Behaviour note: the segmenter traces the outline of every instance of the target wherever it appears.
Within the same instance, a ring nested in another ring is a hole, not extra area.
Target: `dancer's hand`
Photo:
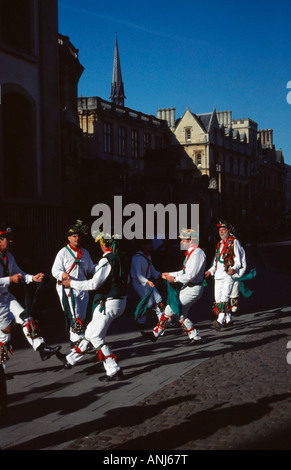
[[[33,281],[36,282],[40,282],[38,283],[42,282],[43,278],[44,278],[44,274],[43,273],[39,273],[33,276]]]
[[[23,278],[22,274],[19,273],[11,276],[10,277],[10,283],[14,283],[18,284],[18,283],[22,282]]]
[[[151,288],[155,287],[154,283],[152,281],[148,280],[147,283]]]
[[[65,288],[66,288],[70,287],[71,283],[71,279],[69,277],[68,279],[64,279],[62,283]]]

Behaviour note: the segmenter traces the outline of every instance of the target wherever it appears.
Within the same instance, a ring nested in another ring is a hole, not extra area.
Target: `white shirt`
[[[145,286],[150,278],[154,278],[155,279],[159,278],[161,273],[155,269],[153,265],[152,266],[152,262],[151,255],[147,256],[140,250],[133,256],[131,266],[131,276],[133,280],[138,282],[142,285]]]
[[[20,269],[17,264],[14,257],[11,252],[7,251],[6,256],[8,260],[8,268],[9,276],[2,277],[4,276],[4,269],[2,265],[2,263],[0,263],[0,293],[6,293],[8,292],[8,288],[10,284],[10,276],[20,273],[23,277],[25,283],[29,283],[33,281],[33,275],[27,274]],[[3,261],[3,253],[0,253],[0,257],[1,257]],[[4,260],[4,264],[6,264],[5,262]]]
[[[201,248],[197,247],[197,248],[190,247],[187,251],[186,259],[185,263],[184,270],[183,269],[177,272],[168,273],[175,277],[175,281],[183,284],[192,283],[199,284],[203,282],[204,278],[206,261],[206,257],[204,252]]]
[[[101,287],[108,277],[111,271],[111,266],[106,257],[106,253],[105,252],[96,267],[95,273],[92,279],[83,281],[71,280],[71,288],[79,290],[85,290],[83,291],[92,290],[96,290]]]
[[[210,274],[215,276],[216,279],[222,279],[228,276],[227,271],[226,273],[224,263],[218,262],[217,263],[215,258],[214,257],[212,265],[209,270]],[[238,273],[241,267],[242,263],[241,255],[242,251],[242,248],[240,243],[238,239],[234,239],[234,265],[229,269],[234,269],[235,273]],[[219,252],[223,249],[224,240],[221,240],[219,248]]]
[[[246,260],[246,256],[244,248],[240,245],[239,247],[241,254],[240,252],[241,258],[241,266],[238,272],[233,275],[232,276],[233,279],[236,280],[240,278],[245,274],[247,266]]]
[[[55,279],[62,282],[62,276],[64,272],[68,273],[70,271],[69,276],[70,274],[71,279],[78,280],[86,280],[86,276],[89,274],[94,274],[96,265],[93,262],[87,250],[82,247],[82,252],[81,260],[75,265],[71,271],[70,270],[75,260],[77,253],[71,249],[73,256],[71,253],[65,246],[58,253],[55,259],[54,263],[52,267],[52,274]]]

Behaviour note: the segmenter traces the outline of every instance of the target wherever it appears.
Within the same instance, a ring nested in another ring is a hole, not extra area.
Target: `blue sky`
[[[172,0],[150,0],[138,2],[134,0],[112,0],[108,2],[96,0],[59,0],[59,33],[68,36],[75,47],[79,49],[79,60],[85,69],[79,83],[79,96],[98,96],[109,101],[112,75],[115,35],[117,31],[119,50],[126,98],[124,106],[149,114],[157,115],[158,108],[176,107],[176,117],[182,116],[187,106],[196,114],[213,111],[214,106],[218,111],[231,110],[234,119],[249,117],[258,123],[259,129],[273,128],[274,132],[274,143],[277,149],[282,148],[286,164],[291,164],[291,104],[287,103],[288,83],[291,79],[291,36],[290,32],[291,10],[291,0],[263,0],[234,2],[227,0],[209,0],[205,2],[190,0],[183,2]]]

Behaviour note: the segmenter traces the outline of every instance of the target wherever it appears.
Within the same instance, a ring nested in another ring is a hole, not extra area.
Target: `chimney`
[[[175,108],[164,108],[162,109],[158,109],[157,113],[157,117],[160,119],[166,120],[168,124],[168,126],[172,129],[170,130],[174,130],[175,126]]]

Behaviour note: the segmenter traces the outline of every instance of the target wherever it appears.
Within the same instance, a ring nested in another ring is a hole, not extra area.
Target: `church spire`
[[[122,81],[121,67],[120,62],[118,47],[117,38],[117,32],[116,34],[115,43],[114,56],[113,69],[113,73],[111,87],[111,94],[110,98],[112,102],[119,105],[124,106],[124,101],[125,97],[124,92],[124,85]]]

